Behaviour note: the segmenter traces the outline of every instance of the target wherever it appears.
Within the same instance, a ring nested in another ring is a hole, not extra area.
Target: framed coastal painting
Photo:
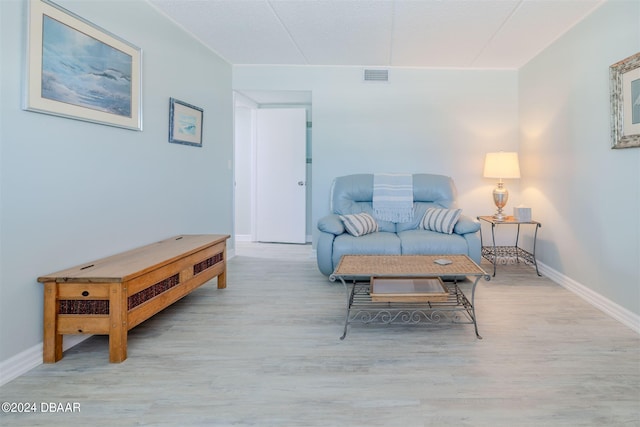
[[[169,142],[200,147],[202,146],[203,114],[203,109],[174,98],[170,98],[169,129]]]
[[[640,147],[640,53],[637,53],[617,63],[610,66],[611,107],[612,113],[611,117],[612,137],[612,148],[619,148]]]
[[[141,67],[142,53],[141,49],[48,0],[30,0],[28,10],[26,68],[24,106],[25,110],[135,130],[142,130]]]

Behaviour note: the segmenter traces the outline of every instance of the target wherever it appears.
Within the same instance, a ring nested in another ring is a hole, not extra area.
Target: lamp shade
[[[495,152],[493,153],[487,153],[485,160],[483,177],[490,178],[511,179],[520,178],[520,173],[518,157],[518,152]]]

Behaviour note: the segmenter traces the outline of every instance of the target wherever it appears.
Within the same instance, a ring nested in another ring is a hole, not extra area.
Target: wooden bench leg
[[[43,363],[54,363],[62,359],[63,354],[62,349],[62,343],[63,339],[62,335],[57,333],[58,328],[57,321],[59,304],[57,300],[57,282],[46,282],[44,285],[44,306],[43,345]]]
[[[218,289],[222,289],[226,288],[226,266],[225,264],[225,268],[222,273],[219,274],[217,278],[217,285]]]
[[[222,289],[226,288],[226,280],[227,264],[226,266],[227,260],[227,256],[226,243],[223,249],[223,256],[222,261],[224,264],[224,268],[222,272],[218,275],[217,281],[218,289]]]
[[[128,330],[127,325],[127,292],[122,283],[110,283],[109,315],[110,319],[109,330],[109,361],[112,363],[120,363],[127,359],[127,334]]]

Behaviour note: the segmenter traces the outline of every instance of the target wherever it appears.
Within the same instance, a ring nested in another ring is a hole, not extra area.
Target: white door
[[[306,111],[302,108],[291,109],[257,109],[256,118],[256,239],[261,242],[306,243]]]

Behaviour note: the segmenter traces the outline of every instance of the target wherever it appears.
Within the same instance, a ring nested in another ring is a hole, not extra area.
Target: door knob
[[[304,186],[304,181],[298,181],[298,185],[300,186]]]

